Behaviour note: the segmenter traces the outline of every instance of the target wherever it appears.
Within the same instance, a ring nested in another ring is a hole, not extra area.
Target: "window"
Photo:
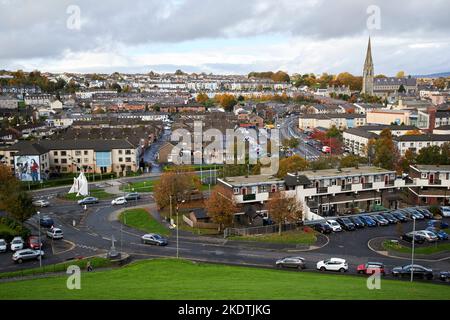
[[[59,163],[59,160],[58,159],[54,159],[54,163],[57,163],[55,164]]]
[[[81,158],[77,158],[76,161],[79,165],[81,162]]]
[[[123,158],[121,156],[118,160],[119,162],[123,162]]]
[[[123,150],[119,150],[118,153],[118,154],[122,155],[123,154]]]
[[[55,156],[59,155],[58,154],[58,151],[54,151],[53,154]]]
[[[131,158],[129,157],[127,157],[126,160],[126,162],[131,162]]]
[[[421,176],[422,179],[426,179],[428,177],[427,173],[422,173]]]
[[[61,151],[61,156],[66,156],[67,154],[67,152],[65,151]]]
[[[63,164],[67,164],[67,159],[61,159],[61,163]]]
[[[88,155],[88,151],[86,149],[84,152],[84,155]]]
[[[89,159],[88,158],[84,158],[84,162],[87,163],[89,162]]]
[[[235,195],[240,193],[240,192],[239,188],[233,188],[233,192]]]
[[[81,156],[81,151],[75,151],[75,156]]]
[[[131,150],[126,150],[125,153],[127,155],[131,155]]]

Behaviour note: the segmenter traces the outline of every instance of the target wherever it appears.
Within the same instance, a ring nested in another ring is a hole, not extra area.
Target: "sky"
[[[51,72],[146,73],[152,70],[158,72],[173,72],[178,69],[188,72],[201,72],[223,74],[246,74],[252,71],[285,71],[289,73],[337,73],[346,71],[361,76],[369,35],[372,40],[372,50],[376,74],[395,75],[400,69],[411,75],[450,72],[450,1],[446,0],[223,0],[138,0],[131,1],[105,0],[0,0],[0,69],[30,71],[35,69]]]

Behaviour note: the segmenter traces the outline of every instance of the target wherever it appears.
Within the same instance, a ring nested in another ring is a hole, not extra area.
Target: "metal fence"
[[[224,231],[224,237],[226,238],[232,236],[244,236],[264,234],[268,234],[275,233],[279,232],[279,224],[274,224],[272,225],[263,226],[244,228],[226,228]],[[288,224],[281,224],[281,231],[287,231],[294,230],[301,226],[301,223],[292,223]]]

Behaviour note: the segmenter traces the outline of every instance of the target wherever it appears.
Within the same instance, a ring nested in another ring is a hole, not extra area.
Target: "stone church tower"
[[[368,47],[364,66],[363,75],[363,82],[362,89],[361,93],[364,94],[373,95],[374,93],[374,68],[371,50],[371,41],[369,36],[369,38]]]

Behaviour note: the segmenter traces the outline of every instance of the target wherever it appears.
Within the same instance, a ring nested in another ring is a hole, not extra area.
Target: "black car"
[[[125,198],[127,201],[138,200],[141,198],[140,194],[136,192],[132,192],[134,193],[127,193],[129,194],[125,195]]]
[[[450,282],[450,272],[446,271],[442,272],[440,272],[439,277],[439,278],[441,281]]]
[[[344,230],[351,231],[355,230],[355,224],[348,218],[338,218],[336,221],[339,223]]]
[[[365,223],[358,217],[351,217],[350,219],[353,224],[354,224],[356,228],[363,228],[365,227]]]
[[[39,222],[41,227],[47,228],[51,228],[54,224],[54,222],[50,217],[46,216],[40,218]]]
[[[314,226],[314,229],[319,232],[324,234],[328,234],[332,232],[333,231],[331,227],[327,224],[323,222],[321,223],[319,223]]]
[[[408,218],[403,214],[401,212],[395,211],[396,212],[392,212],[391,215],[392,215],[396,218],[401,222],[404,223],[402,222],[407,222],[408,220]]]
[[[408,242],[412,242],[413,240],[413,236],[412,232],[408,232],[410,233],[406,233],[401,236],[401,239]],[[414,236],[414,242],[419,244],[423,244],[424,243],[426,239],[423,236],[416,234]]]
[[[395,277],[402,277],[411,276],[411,272],[413,275],[413,277],[426,279],[430,280],[433,279],[433,270],[420,265],[405,265],[407,266],[402,266],[393,268],[392,271],[392,275]]]
[[[390,224],[395,224],[399,222],[399,220],[391,214],[387,213],[382,213],[381,216],[387,220]]]

